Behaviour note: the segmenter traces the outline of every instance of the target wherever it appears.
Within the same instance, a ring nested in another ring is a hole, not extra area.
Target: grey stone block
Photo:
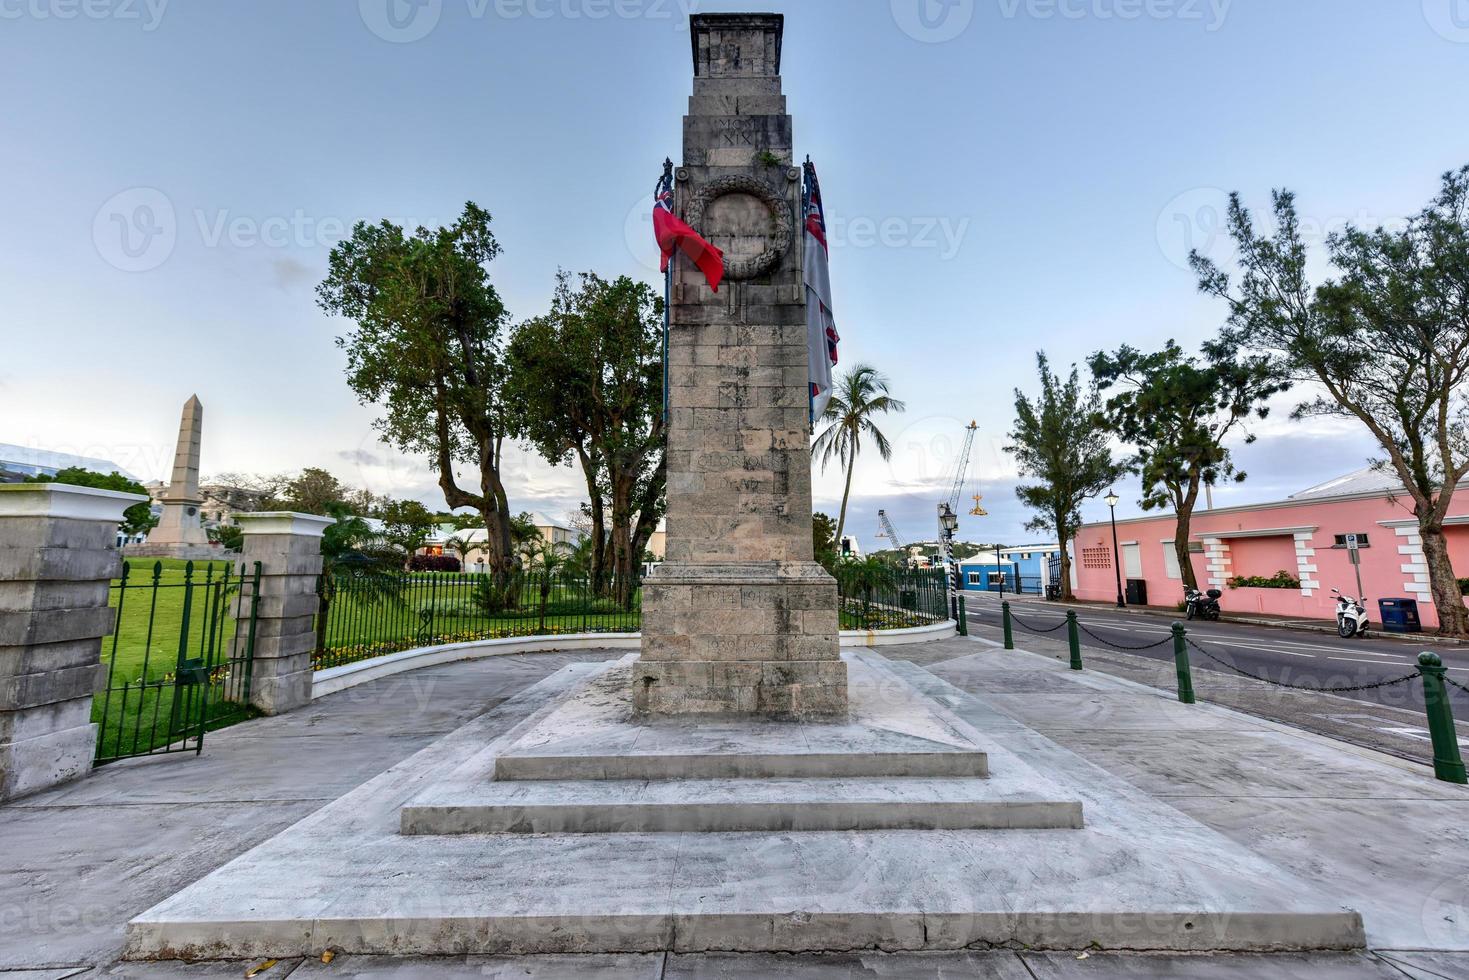
[[[89,723],[72,728],[50,732],[18,741],[0,742],[0,801],[8,801],[85,775],[90,772],[97,742],[96,726]]]
[[[105,678],[106,669],[100,662],[66,668],[0,678],[0,709],[21,709],[91,697]]]
[[[257,660],[255,664],[252,679],[250,703],[267,715],[281,714],[310,704],[313,678],[313,672],[308,659],[303,667],[294,665],[278,673],[274,672],[269,662],[263,663]],[[279,661],[283,666],[286,661]]]

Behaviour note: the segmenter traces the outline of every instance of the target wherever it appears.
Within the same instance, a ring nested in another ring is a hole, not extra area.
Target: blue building
[[[1052,561],[1060,557],[1061,548],[1058,543],[1026,545],[1002,550],[997,554],[992,550],[960,561],[961,580],[966,591],[1001,591],[1026,594],[1044,594]]]

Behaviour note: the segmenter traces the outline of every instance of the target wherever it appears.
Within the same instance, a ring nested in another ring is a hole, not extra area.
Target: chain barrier
[[[1320,693],[1347,693],[1379,689],[1411,681],[1423,677],[1422,672],[1416,671],[1397,679],[1365,684],[1331,687],[1321,687],[1293,684],[1282,681],[1278,681],[1249,672],[1215,655],[1191,639],[1187,639],[1188,645],[1217,663],[1243,676],[1277,686],[1298,690]]]
[[[1445,675],[1443,679],[1447,684],[1467,693],[1469,693],[1469,686],[1464,685],[1457,682]]]
[[[1025,622],[1020,617],[1016,616],[1012,610],[1010,614],[1011,621],[1032,633],[1044,635],[1058,631],[1066,626],[1066,620],[1063,620],[1055,625],[1047,629],[1041,629]]]
[[[1098,635],[1083,624],[1078,624],[1080,629],[1095,640],[1105,645],[1121,651],[1139,651],[1153,649],[1172,643],[1173,639],[1171,634],[1154,643],[1143,645],[1131,645],[1119,644]]]

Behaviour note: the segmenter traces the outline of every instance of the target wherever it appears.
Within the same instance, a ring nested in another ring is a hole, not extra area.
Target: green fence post
[[[1067,610],[1067,627],[1070,656],[1070,669],[1079,671],[1083,670],[1077,614],[1074,610]]]
[[[957,631],[959,636],[968,636],[969,632],[967,626],[967,608],[965,596],[961,593],[956,596],[956,601],[958,617],[957,620],[958,627]]]
[[[1433,749],[1435,775],[1440,780],[1460,784],[1469,783],[1461,753],[1445,680],[1446,670],[1439,655],[1425,651],[1419,655],[1418,665],[1424,681],[1424,694]]]
[[[1002,601],[1002,608],[1004,650],[1014,650],[1013,627],[1010,603],[1007,601]]]
[[[1175,623],[1172,628],[1177,676],[1177,695],[1180,702],[1186,704],[1196,703],[1191,677],[1191,668],[1187,645],[1187,631],[1181,623]]]

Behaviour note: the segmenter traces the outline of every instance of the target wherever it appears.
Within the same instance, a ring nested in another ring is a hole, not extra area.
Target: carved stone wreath
[[[793,236],[792,217],[786,200],[765,182],[751,175],[728,175],[711,180],[697,191],[689,201],[686,218],[688,224],[703,234],[702,226],[706,209],[716,200],[729,194],[744,193],[753,196],[766,206],[773,223],[773,231],[767,236],[764,249],[757,255],[749,257],[726,258],[725,278],[729,280],[748,280],[772,271],[790,248]]]

